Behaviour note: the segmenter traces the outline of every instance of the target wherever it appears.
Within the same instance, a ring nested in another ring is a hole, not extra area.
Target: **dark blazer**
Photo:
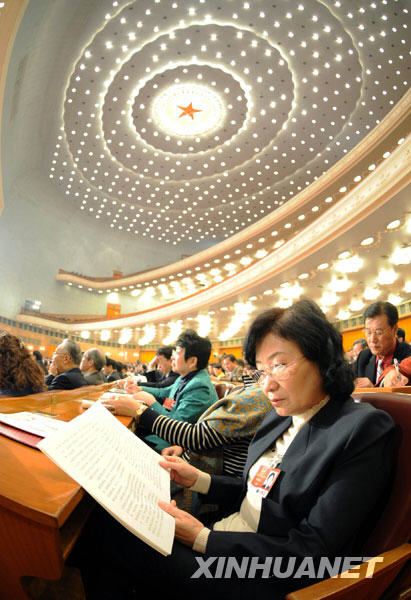
[[[142,382],[142,385],[147,388],[147,387],[151,387],[162,388],[171,386],[179,376],[179,374],[172,371],[170,371],[168,375],[163,377],[157,381],[152,381]]]
[[[367,377],[371,382],[375,383],[376,375],[376,356],[372,354],[369,348],[365,348],[360,353],[355,364],[355,374],[357,378]],[[400,363],[405,358],[411,356],[411,345],[405,342],[398,342],[397,340],[394,352],[393,359],[397,358]]]
[[[48,373],[47,369],[45,365],[42,360],[35,360],[36,363],[44,374],[47,375]]]
[[[286,452],[280,465],[281,474],[266,498],[262,500],[260,520],[257,533],[228,532],[210,531],[205,554],[212,556],[296,557],[297,561],[307,556],[361,556],[352,552],[359,552],[371,524],[375,523],[390,485],[394,451],[394,423],[389,415],[365,403],[355,403],[351,398],[341,402],[331,400],[301,429]],[[273,409],[266,417],[250,444],[247,461],[242,479],[213,475],[209,493],[203,497],[205,502],[216,503],[226,509],[226,515],[238,510],[245,495],[247,478],[250,468],[263,453],[269,449],[291,424],[291,417],[280,417]]]
[[[66,390],[78,388],[84,386],[89,385],[79,368],[76,367],[68,370],[56,376],[48,375],[45,380],[47,386],[49,390],[55,390],[64,389]]]
[[[109,382],[111,382],[116,381],[121,379],[121,377],[118,371],[117,370],[113,370],[107,377],[106,381]]]

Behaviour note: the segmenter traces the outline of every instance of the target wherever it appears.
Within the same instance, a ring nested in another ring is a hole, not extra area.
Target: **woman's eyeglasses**
[[[262,370],[254,370],[250,372],[251,376],[256,383],[260,382],[267,377],[271,377],[275,379],[284,380],[288,378],[292,373],[290,367],[294,364],[305,358],[304,356],[301,357],[287,363],[280,363],[272,365],[266,369]]]

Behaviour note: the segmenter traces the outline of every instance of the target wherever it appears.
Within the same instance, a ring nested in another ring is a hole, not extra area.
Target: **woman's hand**
[[[164,448],[161,452],[161,456],[174,456],[179,457],[183,454],[184,450],[181,446],[175,445]]]
[[[153,404],[157,401],[156,399],[151,393],[143,391],[139,392],[133,395],[134,400],[138,401],[138,402],[146,404],[147,406],[151,406]]]
[[[124,381],[124,386],[123,386],[126,393],[133,394],[137,393],[142,391],[141,387],[139,386],[130,379]]]
[[[174,517],[175,521],[175,538],[187,546],[192,547],[196,538],[200,531],[204,528],[203,524],[190,514],[176,507],[176,503],[173,499],[170,503],[159,501],[158,505],[167,513]]]
[[[197,481],[199,474],[199,470],[180,458],[175,456],[164,456],[164,459],[159,462],[159,465],[169,471],[171,480],[187,488],[192,486]]]
[[[141,403],[133,398],[127,397],[119,393],[116,397],[104,399],[102,403],[106,408],[116,415],[129,416],[133,417],[135,415],[137,408],[140,408]]]

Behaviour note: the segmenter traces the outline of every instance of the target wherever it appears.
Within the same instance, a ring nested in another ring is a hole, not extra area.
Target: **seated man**
[[[221,380],[219,381],[242,382],[242,369],[237,360],[235,356],[231,354],[226,354],[222,361],[222,365],[225,372],[225,376],[219,379]]]
[[[146,374],[147,382],[143,384],[146,387],[152,387],[163,388],[172,385],[179,376],[180,375],[172,370],[172,355],[174,348],[171,346],[163,346],[158,349],[154,360],[149,363],[157,368],[154,370],[155,376],[152,381],[150,378],[150,373],[154,372],[149,370]]]
[[[109,382],[117,381],[121,379],[120,373],[118,371],[116,367],[116,362],[114,361],[110,358],[106,356],[105,359],[105,364],[102,368],[103,372],[106,377],[106,381]]]
[[[398,327],[396,336],[398,341],[401,342],[405,342],[405,330],[402,328]]]
[[[368,346],[367,342],[365,338],[361,338],[354,341],[352,348],[352,358],[354,363],[358,357],[358,356],[362,350],[366,349]]]
[[[242,367],[238,363],[236,357],[232,354],[227,354],[223,356],[221,363],[224,371],[223,374],[219,374],[218,376],[211,376],[212,381],[217,382],[222,382],[226,381],[231,382],[242,382]]]
[[[134,416],[140,409],[141,405],[145,408],[149,406],[158,413],[179,421],[196,422],[201,414],[219,399],[206,369],[211,351],[211,342],[206,338],[202,338],[193,330],[185,330],[176,341],[176,348],[173,354],[172,363],[173,370],[180,375],[172,385],[165,388],[151,387],[147,388],[143,385],[140,389],[133,385],[126,386],[126,390],[132,393],[136,390],[143,390],[133,394],[133,398],[119,396],[116,400],[111,399],[104,403],[117,414]],[[147,435],[142,432],[137,432],[151,445],[159,452],[170,444],[157,435]]]
[[[89,385],[79,368],[81,360],[81,350],[79,345],[73,340],[65,339],[56,349],[53,355],[51,364],[49,368],[49,375],[44,379],[49,390],[56,390],[63,389],[68,390],[78,388],[84,386]]]
[[[358,356],[355,366],[355,374],[357,378],[355,382],[355,387],[377,387],[381,385],[383,378],[383,373],[386,368],[394,363],[394,358],[400,362],[411,355],[411,346],[405,342],[398,342],[396,335],[398,327],[398,312],[396,307],[390,303],[379,301],[370,305],[364,312],[365,334],[369,348],[362,350]]]
[[[102,371],[102,369],[106,362],[104,354],[97,348],[93,348],[84,352],[80,365],[80,369],[89,385],[99,385],[105,383],[106,379]]]

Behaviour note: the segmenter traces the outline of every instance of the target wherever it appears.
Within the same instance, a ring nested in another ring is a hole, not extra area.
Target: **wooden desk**
[[[80,486],[40,451],[0,435],[0,600],[28,600],[20,580],[23,575],[49,579],[59,579],[62,574],[64,563],[82,529],[94,502]],[[39,410],[55,414],[57,418],[67,421],[82,413],[81,397],[96,398],[104,391],[104,386],[90,386],[79,390],[42,394],[18,398],[5,398],[0,401],[0,412],[17,412],[25,410]],[[132,419],[128,417],[117,417],[128,427]],[[51,402],[51,395],[55,396]]]

